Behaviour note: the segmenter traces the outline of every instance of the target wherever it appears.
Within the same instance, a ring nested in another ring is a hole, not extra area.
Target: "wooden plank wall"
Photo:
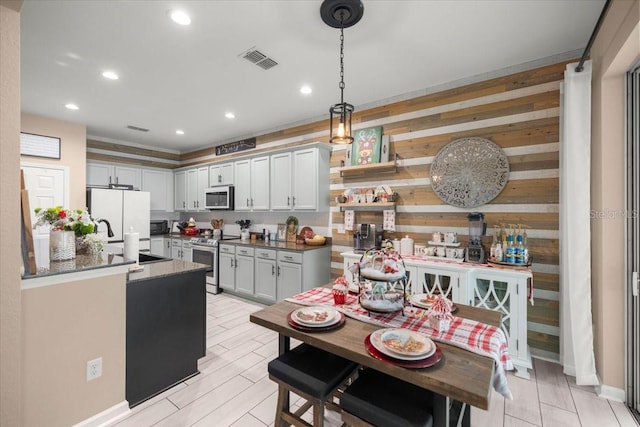
[[[559,348],[559,90],[567,61],[430,94],[354,113],[354,128],[382,126],[384,135],[390,135],[390,156],[398,155],[397,173],[368,174],[364,177],[342,178],[337,169],[345,156],[344,147],[334,146],[331,157],[329,226],[333,236],[331,273],[336,276],[342,273],[342,258],[339,253],[352,249],[352,233],[337,233],[345,218],[333,200],[347,188],[370,188],[386,183],[399,193],[396,215],[397,232],[384,235],[391,239],[409,235],[418,243],[426,243],[433,231],[456,231],[462,243],[467,241],[468,227],[467,215],[469,211],[483,211],[488,226],[487,235],[491,236],[494,230],[493,225],[502,223],[527,224],[530,252],[534,258],[535,305],[528,308],[529,343],[533,353],[543,357],[558,358]],[[470,210],[460,209],[444,204],[430,188],[429,167],[434,157],[442,147],[453,140],[470,136],[487,138],[501,147],[508,155],[511,171],[506,188],[489,204]],[[294,147],[313,142],[328,142],[328,119],[257,136],[257,149],[235,154],[243,155],[269,151],[275,148]],[[167,157],[166,153],[148,152],[148,164],[132,159],[129,163],[147,166],[174,168],[176,158],[180,167],[233,159],[233,155],[215,157],[213,146],[196,151]],[[88,147],[99,148],[100,156],[87,154],[87,159],[119,161],[109,157],[108,151],[130,150],[127,146],[110,146],[89,140]],[[382,223],[382,212],[356,212],[356,223]],[[491,240],[488,236],[485,241],[489,245]]]

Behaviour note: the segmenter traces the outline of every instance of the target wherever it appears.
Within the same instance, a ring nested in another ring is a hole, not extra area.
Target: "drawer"
[[[237,246],[236,249],[236,254],[240,255],[249,256],[254,256],[254,248],[252,247]]]
[[[220,244],[219,247],[219,252],[221,253],[225,253],[234,254],[235,252],[235,247],[234,245]]]
[[[277,260],[280,262],[288,262],[301,264],[302,262],[302,253],[297,252],[279,251],[278,250]]]
[[[182,247],[182,241],[179,239],[172,239],[171,241],[171,245],[175,247]]]
[[[271,259],[275,260],[276,258],[276,250],[266,249],[256,249],[255,252],[255,256],[256,258],[267,259]]]

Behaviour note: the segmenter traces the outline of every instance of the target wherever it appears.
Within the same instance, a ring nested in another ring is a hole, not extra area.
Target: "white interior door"
[[[24,171],[25,186],[29,195],[29,206],[32,225],[35,224],[35,214],[34,209],[39,207],[45,209],[50,207],[61,206],[68,208],[69,198],[68,167],[52,167],[48,165],[30,164],[22,163],[20,168]],[[44,226],[33,229],[34,246],[34,250],[36,261],[38,267],[47,265],[49,261],[48,256],[48,250],[49,226]]]

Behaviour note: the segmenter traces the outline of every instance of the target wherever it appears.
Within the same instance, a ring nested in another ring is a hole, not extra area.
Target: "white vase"
[[[49,238],[49,255],[50,261],[59,261],[72,259],[76,257],[75,238],[75,233],[72,231],[51,231]]]

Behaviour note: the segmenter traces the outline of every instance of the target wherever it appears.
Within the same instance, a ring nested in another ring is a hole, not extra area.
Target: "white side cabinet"
[[[192,245],[190,241],[184,239],[176,238],[171,239],[171,258],[173,259],[187,261],[192,261]]]
[[[532,368],[531,356],[528,344],[527,327],[528,281],[532,279],[531,272],[519,269],[499,269],[468,263],[453,264],[423,260],[404,260],[411,292],[415,294],[421,293],[446,295],[452,302],[500,311],[503,317],[501,327],[508,341],[510,357],[516,369],[516,376],[527,379],[531,378],[527,370]],[[348,252],[342,254],[343,260],[344,274],[349,283],[353,283],[355,279],[353,274],[349,271],[349,267],[360,260],[361,254]]]

